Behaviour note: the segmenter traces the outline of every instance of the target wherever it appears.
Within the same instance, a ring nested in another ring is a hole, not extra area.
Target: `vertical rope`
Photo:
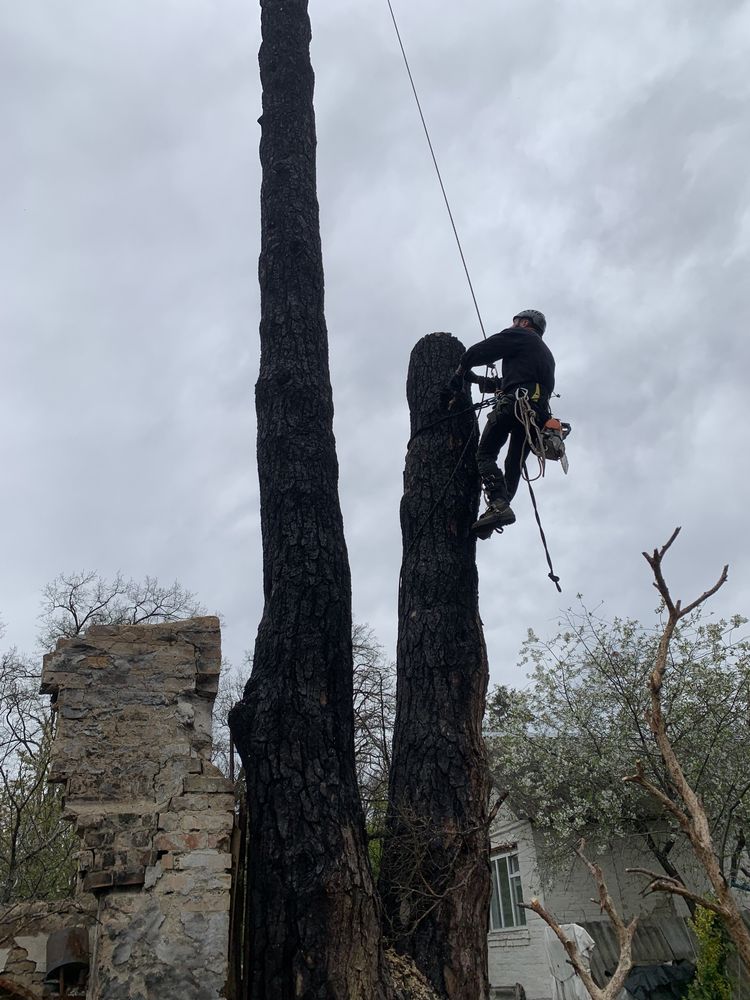
[[[471,279],[469,271],[445,187],[419,97],[401,36],[391,0],[387,0],[388,6],[417,107],[447,210],[475,309],[484,340],[487,337]]]
[[[562,589],[559,582],[559,577],[555,574],[548,547],[545,534],[541,522],[534,493],[530,482],[527,476],[524,462],[524,477],[527,483],[534,511],[535,518],[539,529],[546,558],[550,571],[548,575],[556,587],[558,592],[562,594]]]

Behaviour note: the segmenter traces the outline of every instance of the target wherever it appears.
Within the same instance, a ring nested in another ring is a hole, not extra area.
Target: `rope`
[[[541,431],[536,421],[536,415],[528,398],[528,391],[518,389],[516,393],[514,415],[524,428],[527,443],[531,451],[537,458],[539,465],[539,472],[533,477],[529,478],[524,459],[522,454],[521,461],[521,471],[524,479],[528,482],[532,482],[544,477],[546,469],[546,461],[544,449],[544,444]]]
[[[563,593],[559,581],[559,577],[555,574],[548,547],[545,534],[541,522],[534,493],[531,485],[531,481],[526,473],[524,462],[523,468],[524,474],[528,487],[534,511],[535,518],[539,529],[541,538],[550,572],[547,574],[555,585],[559,593]]]
[[[447,194],[430,135],[402,39],[391,0],[387,0],[389,10],[413,93],[434,166],[438,179],[456,242],[483,337],[487,337],[471,279],[469,271]]]
[[[494,397],[490,397],[486,399],[483,399],[479,402],[463,409],[450,413],[417,429],[410,438],[407,444],[407,452],[414,439],[424,432],[442,423],[473,411],[477,411],[485,407],[492,405],[495,401]]]

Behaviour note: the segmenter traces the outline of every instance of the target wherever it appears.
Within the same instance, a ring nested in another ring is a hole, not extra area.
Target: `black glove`
[[[464,377],[462,373],[456,372],[452,377],[448,384],[448,388],[450,391],[455,393],[464,391]]]

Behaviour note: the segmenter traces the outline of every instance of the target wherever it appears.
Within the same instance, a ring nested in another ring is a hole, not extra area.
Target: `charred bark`
[[[246,928],[250,937],[242,996],[256,1000],[311,998],[376,1000],[384,995],[378,907],[370,870],[354,766],[350,575],[338,495],[338,470],[334,437],[315,166],[314,80],[309,54],[311,32],[306,0],[262,0],[262,42],[259,59],[263,91],[260,284],[261,292],[261,362],[256,394],[265,606],[256,641],[252,673],[241,702],[230,713],[230,727],[246,772],[250,820]]]
[[[473,411],[416,432],[447,414],[440,393],[460,360],[464,346],[447,333],[423,337],[412,353],[407,383],[412,438],[406,460],[401,517],[404,550],[399,598],[399,629],[397,655],[397,706],[389,787],[389,814],[379,883],[391,937],[398,950],[409,955],[438,991],[452,1000],[487,997],[487,931],[490,889],[488,826],[489,771],[481,731],[488,677],[486,653],[479,613],[475,544],[468,531],[478,512],[479,482],[475,461],[477,425]],[[470,399],[462,396],[457,409],[468,407]]]

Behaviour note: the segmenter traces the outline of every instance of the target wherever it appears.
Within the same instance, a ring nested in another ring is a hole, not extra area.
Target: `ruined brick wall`
[[[88,927],[92,944],[96,909],[96,900],[91,896],[79,896],[75,899],[23,902],[10,905],[0,913],[0,997],[8,995],[18,995],[36,1000],[44,996],[43,987],[46,971],[47,941],[50,934],[63,928]]]
[[[79,863],[79,893],[96,895],[97,911],[88,996],[97,1000],[166,1000],[211,1000],[220,996],[226,980],[231,878],[230,842],[234,804],[231,785],[211,762],[211,713],[220,671],[220,636],[218,619],[207,617],[160,625],[91,627],[85,636],[62,640],[44,660],[42,691],[52,695],[60,719],[53,751],[51,779],[65,784],[66,809],[82,841]]]

